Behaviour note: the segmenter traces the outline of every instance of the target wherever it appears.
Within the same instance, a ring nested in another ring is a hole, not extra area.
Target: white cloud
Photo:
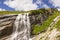
[[[43,7],[40,8],[48,8],[50,7],[41,1],[43,0],[37,0],[35,4],[38,4]],[[42,6],[42,4],[43,4],[43,5]]]
[[[59,7],[58,10],[59,11],[60,11]]]
[[[41,4],[44,3],[40,1],[42,0],[37,0],[36,3],[37,4]]]
[[[60,0],[49,0],[49,4],[50,3],[55,7],[60,7]],[[37,0],[36,3],[37,4],[42,5],[40,4],[44,4],[41,6],[44,8],[48,8],[50,7],[43,2],[41,1],[43,0]]]
[[[33,0],[17,0],[11,1],[9,0],[8,2],[8,0],[3,3],[7,5],[10,7],[15,8],[15,10],[21,10],[25,11],[37,9],[37,5],[32,3]]]
[[[52,6],[59,7],[60,7],[60,0],[50,0],[50,2],[54,5]]]
[[[0,8],[0,11],[5,11],[5,9]]]

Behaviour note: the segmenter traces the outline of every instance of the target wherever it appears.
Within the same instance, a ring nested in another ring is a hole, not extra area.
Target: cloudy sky
[[[56,8],[60,9],[60,0],[0,0],[0,11],[3,10],[17,10],[21,11],[21,10],[25,11],[38,9],[41,8]]]

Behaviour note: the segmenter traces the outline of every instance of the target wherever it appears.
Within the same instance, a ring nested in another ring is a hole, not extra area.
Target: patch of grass
[[[60,19],[53,27],[60,29]]]
[[[49,18],[45,21],[44,22],[41,26],[34,25],[33,35],[34,34],[38,34],[38,33],[43,31],[47,29],[52,21],[53,21],[53,19],[60,15],[60,12],[54,12],[54,14],[48,17]]]
[[[19,14],[21,12],[13,11],[0,11],[0,14]]]
[[[26,13],[25,11],[0,11],[0,14],[15,14]]]

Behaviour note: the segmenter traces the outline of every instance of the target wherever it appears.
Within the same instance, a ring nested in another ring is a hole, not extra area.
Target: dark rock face
[[[34,15],[31,14],[30,17],[31,26],[33,23],[33,25],[40,24],[41,20],[39,19],[41,19],[41,15],[40,14]]]
[[[48,15],[44,13],[45,14],[39,13],[41,14],[34,14],[36,15],[32,14],[28,15],[30,16],[30,19],[31,25],[42,25],[43,21],[47,19],[48,17]]]
[[[40,26],[41,25],[42,25],[45,20],[51,15],[53,14],[50,13],[39,13],[35,14],[30,14],[30,16],[29,14],[30,18],[31,30],[31,35],[33,35],[32,31],[34,30],[34,25]]]
[[[2,38],[11,34],[13,31],[14,20],[15,20],[17,15],[11,14],[13,15],[8,14],[10,15],[0,15],[0,38]]]

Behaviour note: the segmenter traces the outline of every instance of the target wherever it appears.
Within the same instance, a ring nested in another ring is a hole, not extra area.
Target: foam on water
[[[23,14],[18,14],[18,15],[15,21],[14,25],[13,32],[11,40],[29,40],[30,36],[30,24],[29,13],[25,13]]]

